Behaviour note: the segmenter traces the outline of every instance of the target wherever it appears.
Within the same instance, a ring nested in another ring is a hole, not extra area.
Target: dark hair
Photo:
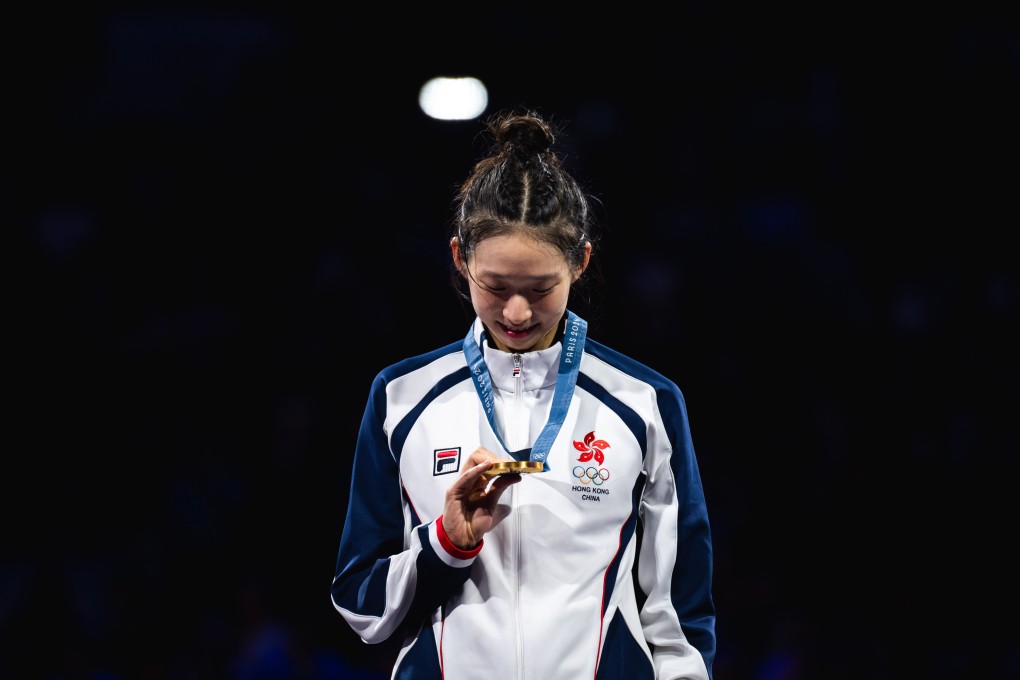
[[[451,237],[458,237],[461,255],[467,262],[479,243],[493,236],[522,233],[558,248],[572,268],[583,265],[586,242],[595,246],[596,236],[592,233],[596,226],[590,207],[592,200],[572,175],[562,167],[561,159],[553,150],[556,137],[553,127],[535,111],[496,113],[485,122],[483,131],[491,140],[490,154],[477,162],[456,193]],[[470,299],[460,284],[462,280],[454,266],[453,284],[463,298]],[[571,291],[582,287],[587,275],[576,281]]]

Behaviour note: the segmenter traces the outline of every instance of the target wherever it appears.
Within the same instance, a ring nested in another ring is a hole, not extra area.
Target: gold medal
[[[544,470],[544,464],[540,461],[519,461],[511,460],[509,461],[502,461],[494,463],[484,474],[491,476],[495,476],[507,474],[516,474],[540,472]]]

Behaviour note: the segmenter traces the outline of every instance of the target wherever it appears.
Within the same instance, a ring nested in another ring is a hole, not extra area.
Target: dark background
[[[454,189],[482,153],[479,122],[430,121],[417,107],[418,89],[434,74],[474,75],[489,86],[489,109],[529,106],[566,125],[559,141],[568,166],[600,200],[602,289],[588,314],[591,335],[673,377],[685,394],[713,525],[719,638],[715,680],[1020,677],[1015,608],[1016,494],[1009,464],[1017,454],[1018,361],[1017,165],[1020,158],[1020,30],[1003,18],[974,11],[943,16],[871,3],[780,10],[694,2],[660,11],[501,5],[436,16],[421,8],[299,10],[254,3],[33,10],[7,16],[2,27],[3,148],[0,205],[4,240],[7,415],[0,574],[0,678],[324,680],[385,677],[392,649],[363,646],[328,600],[356,434],[371,379],[384,365],[462,337],[470,318],[448,285],[446,235]]]

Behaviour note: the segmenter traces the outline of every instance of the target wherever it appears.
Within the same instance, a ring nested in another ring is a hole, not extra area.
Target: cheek
[[[546,296],[537,301],[533,306],[544,311],[548,311],[557,314],[563,311],[566,307],[569,296],[569,289],[564,289],[564,292],[556,292]]]
[[[490,309],[495,305],[500,303],[498,297],[480,289],[476,286],[472,285],[470,288],[470,296],[473,306],[476,310],[481,309]]]

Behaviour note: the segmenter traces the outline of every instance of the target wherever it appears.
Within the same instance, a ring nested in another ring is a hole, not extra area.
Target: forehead
[[[485,274],[493,276],[524,278],[545,278],[561,275],[569,271],[568,263],[564,255],[554,246],[522,234],[510,234],[490,237],[476,245],[472,264],[477,274]]]

